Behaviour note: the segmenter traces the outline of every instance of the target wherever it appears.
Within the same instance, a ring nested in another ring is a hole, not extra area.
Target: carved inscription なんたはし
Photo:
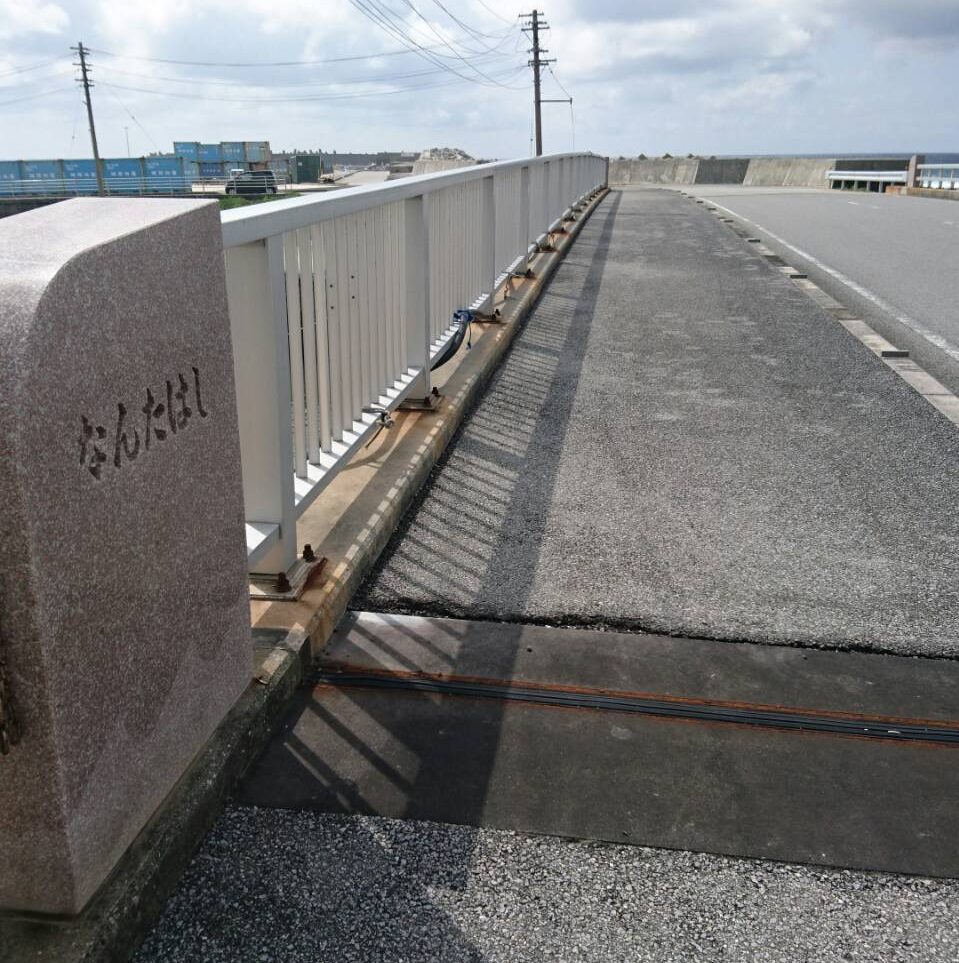
[[[111,463],[115,469],[120,469],[125,461],[134,461],[142,452],[147,452],[188,428],[193,417],[207,418],[209,413],[203,402],[200,374],[198,367],[192,367],[189,381],[182,373],[165,381],[165,391],[155,396],[151,387],[146,387],[146,401],[137,411],[131,411],[123,402],[118,402],[115,426],[112,437],[104,425],[92,422],[85,415],[81,416],[79,443],[80,463],[95,479],[100,480],[105,466]]]

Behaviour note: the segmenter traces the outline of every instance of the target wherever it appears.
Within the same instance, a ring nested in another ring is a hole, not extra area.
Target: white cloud
[[[69,16],[62,6],[54,3],[46,3],[36,0],[0,0],[0,41],[32,34],[60,34],[69,23]]]

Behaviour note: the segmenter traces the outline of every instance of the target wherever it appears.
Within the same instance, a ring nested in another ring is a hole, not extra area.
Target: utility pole
[[[105,188],[95,129],[90,89],[93,85],[89,79],[90,69],[87,64],[86,59],[87,50],[82,43],[78,41],[78,46],[69,48],[78,54],[79,62],[73,65],[80,67],[81,75],[79,82],[83,85],[91,139],[97,182],[97,192],[99,196],[105,196]]]
[[[548,64],[555,62],[555,59],[546,59],[541,56],[549,51],[540,46],[540,31],[548,30],[549,26],[543,18],[542,12],[535,9],[529,14],[522,14],[520,18],[529,21],[529,25],[522,27],[523,31],[531,34],[533,45],[529,52],[533,55],[528,65],[533,68],[535,131],[535,156],[541,156],[543,152],[541,110],[541,76],[542,68]]]

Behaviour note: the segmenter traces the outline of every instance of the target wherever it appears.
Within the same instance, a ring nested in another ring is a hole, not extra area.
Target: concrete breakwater
[[[835,158],[764,157],[744,158],[695,158],[622,158],[610,160],[609,181],[611,185],[648,183],[657,184],[741,184],[749,186],[828,187],[827,172],[835,168],[837,163]]]

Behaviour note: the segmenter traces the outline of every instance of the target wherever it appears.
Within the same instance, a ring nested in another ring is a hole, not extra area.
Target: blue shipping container
[[[199,153],[199,158],[201,162],[218,162],[222,160],[221,149],[219,144],[200,144]]]
[[[184,171],[184,175],[189,178],[195,178],[199,176],[199,163],[195,161],[183,160]]]
[[[246,150],[246,161],[255,163],[262,162],[268,160],[269,148],[269,142],[246,142],[245,146]]]
[[[187,160],[195,161],[199,160],[199,150],[200,146],[198,142],[174,142],[173,146],[175,155],[183,158]]]
[[[203,177],[219,177],[223,175],[223,165],[219,162],[200,162],[200,175]]]
[[[93,159],[63,160],[63,166],[64,176],[71,192],[97,193],[97,182],[95,165]]]
[[[244,142],[224,142],[221,144],[222,158],[225,161],[230,161],[241,162],[245,160],[245,155]]]
[[[133,158],[102,159],[104,177],[107,189],[110,193],[124,192],[139,192],[143,186],[143,175],[142,160]]]
[[[0,195],[8,195],[17,191],[17,184],[12,182],[19,182],[22,174],[19,161],[0,161]]]
[[[145,169],[147,177],[183,177],[184,163],[182,158],[176,157],[153,157],[145,159]]]
[[[34,161],[23,161],[22,166],[24,179],[31,180],[60,180],[63,176],[62,166],[60,161],[54,160],[38,160]]]

